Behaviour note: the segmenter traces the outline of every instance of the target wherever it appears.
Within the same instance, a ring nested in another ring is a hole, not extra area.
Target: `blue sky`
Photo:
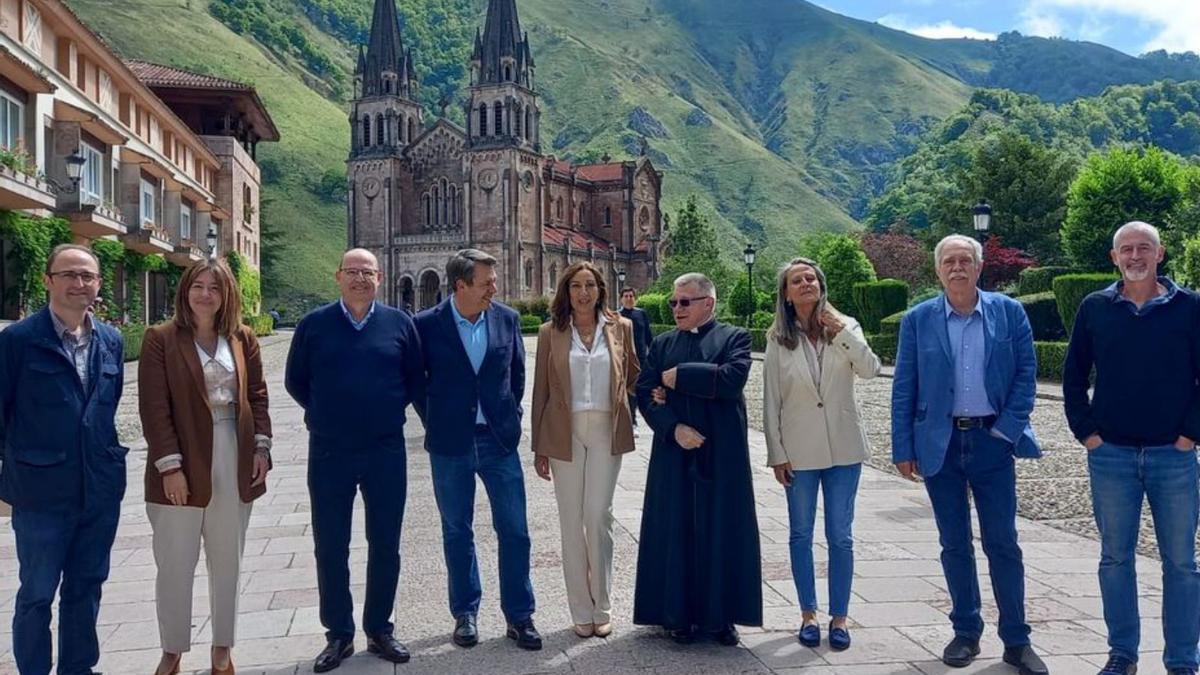
[[[1101,43],[1133,55],[1156,49],[1200,52],[1200,0],[812,0],[817,4],[842,14],[879,23],[927,37],[966,37],[989,38],[1007,30],[1017,30],[1026,35],[1055,36]]]

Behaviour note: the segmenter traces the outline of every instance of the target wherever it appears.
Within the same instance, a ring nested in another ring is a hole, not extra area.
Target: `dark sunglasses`
[[[677,306],[685,308],[690,307],[692,303],[697,302],[701,300],[708,299],[708,296],[702,296],[698,297],[690,297],[692,298],[685,297],[676,299],[672,298],[667,301],[669,306],[673,309],[677,307]]]

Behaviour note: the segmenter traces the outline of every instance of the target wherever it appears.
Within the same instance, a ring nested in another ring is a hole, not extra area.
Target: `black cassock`
[[[761,560],[747,437],[747,417],[743,391],[751,365],[751,337],[745,330],[712,321],[694,333],[675,330],[656,337],[645,360],[637,386],[639,407],[655,434],[648,472],[639,546],[634,613],[635,624],[661,626],[673,630],[695,627],[713,632],[731,624],[754,626],[762,625]],[[707,439],[699,449],[685,451],[675,441],[674,431],[677,422],[691,426]],[[668,393],[666,405],[653,404],[651,391],[661,384],[662,372],[677,366],[676,388]]]

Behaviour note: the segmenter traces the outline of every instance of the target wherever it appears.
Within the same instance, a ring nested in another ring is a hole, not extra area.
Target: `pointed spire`
[[[406,52],[403,43],[395,0],[375,0],[370,36],[366,51],[365,63],[362,67],[364,78],[364,93],[371,94],[391,93],[404,96],[409,88],[411,65],[405,61],[411,59],[411,51]],[[397,79],[395,88],[385,87],[383,75],[386,72],[393,73]]]
[[[528,44],[521,31],[515,0],[489,0],[482,39],[477,35],[475,60],[480,63],[479,84],[496,84],[510,81],[528,86],[527,66],[533,64],[528,55]],[[510,67],[507,73],[505,69],[506,60]]]
[[[360,76],[364,74],[366,69],[366,59],[363,44],[358,44],[358,56],[355,74]]]

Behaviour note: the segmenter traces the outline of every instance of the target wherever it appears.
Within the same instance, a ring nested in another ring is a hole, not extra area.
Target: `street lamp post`
[[[72,194],[77,192],[81,179],[83,168],[87,161],[85,157],[77,150],[70,155],[64,158],[66,173],[70,183],[65,185],[48,178],[46,180],[58,191],[68,194]]]
[[[992,209],[987,203],[985,199],[981,199],[972,209],[973,215],[973,224],[976,235],[982,245],[987,242],[985,242],[990,225]]]
[[[618,287],[614,295],[618,309],[620,306],[620,298],[625,287],[625,283],[627,276],[625,269],[618,269],[617,272]]]
[[[753,265],[755,261],[756,251],[752,245],[748,243],[743,252],[744,260],[747,266],[748,274],[748,285],[751,302],[749,315],[747,318],[747,328],[751,327],[750,325],[757,303],[754,291],[752,271]]]
[[[217,234],[215,224],[211,223],[206,236],[206,242],[208,246],[208,254],[210,258],[216,258]]]

